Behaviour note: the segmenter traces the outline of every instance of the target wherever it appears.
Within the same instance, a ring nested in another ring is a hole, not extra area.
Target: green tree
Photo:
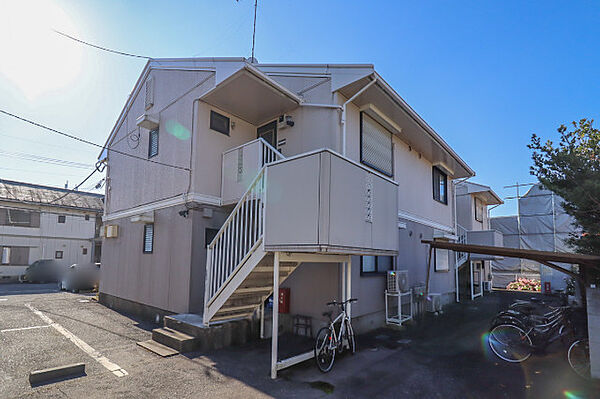
[[[574,247],[577,253],[600,255],[600,130],[593,128],[593,119],[582,119],[578,122],[572,122],[570,131],[564,124],[557,129],[561,140],[556,144],[549,140],[544,144],[537,135],[533,134],[528,148],[532,150],[533,165],[531,169],[531,174],[537,177],[541,184],[564,199],[563,207],[566,213],[573,217],[575,225],[581,230],[581,234],[575,234],[571,236],[568,243]]]

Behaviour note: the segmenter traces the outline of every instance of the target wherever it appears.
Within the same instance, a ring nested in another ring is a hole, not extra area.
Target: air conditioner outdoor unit
[[[409,291],[408,278],[408,270],[393,270],[387,272],[387,292],[405,292]]]
[[[441,294],[437,293],[430,293],[427,299],[426,304],[426,311],[431,312],[439,312],[442,310],[441,301]]]
[[[118,236],[118,225],[106,225],[105,228],[105,237],[108,238],[117,238]]]

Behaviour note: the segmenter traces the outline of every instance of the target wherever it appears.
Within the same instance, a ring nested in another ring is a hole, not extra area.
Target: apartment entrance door
[[[257,129],[257,138],[262,138],[268,143],[275,148],[277,148],[277,120],[262,126]]]

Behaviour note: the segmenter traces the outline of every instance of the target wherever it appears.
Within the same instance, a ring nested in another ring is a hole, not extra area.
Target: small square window
[[[145,224],[144,227],[143,248],[143,253],[152,253],[153,251],[153,246],[154,228],[154,224]]]
[[[58,218],[58,223],[66,223],[66,216],[64,215],[59,215]]]
[[[210,129],[214,130],[226,135],[230,135],[230,119],[227,117],[214,111],[211,111],[210,116]]]
[[[88,251],[88,248],[82,248],[82,253],[83,255],[87,255]]]
[[[151,130],[149,134],[148,159],[149,158],[151,158],[157,155],[158,155],[159,143],[159,131],[157,130]]]
[[[55,259],[63,259],[63,251],[55,251]]]
[[[85,215],[85,217],[84,217],[86,221],[89,221],[90,217],[89,215]]]

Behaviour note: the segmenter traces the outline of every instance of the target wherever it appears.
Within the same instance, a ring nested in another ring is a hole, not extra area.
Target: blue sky
[[[556,139],[558,125],[585,117],[598,119],[600,108],[599,2],[452,1],[407,2],[403,1],[315,1],[259,0],[256,53],[259,62],[322,63],[373,63],[380,74],[478,173],[473,181],[490,185],[503,197],[515,194],[502,186],[534,180],[529,174],[530,152],[526,147],[533,132],[545,138]],[[0,108],[103,144],[146,61],[106,53],[76,43],[52,33],[51,27],[105,47],[156,57],[221,56],[250,56],[252,33],[253,0],[185,1],[59,1],[0,1]],[[87,175],[99,151],[0,115],[0,177],[60,186],[68,180],[71,187]],[[30,154],[80,163],[77,168],[25,160]],[[514,200],[492,211],[494,215],[515,213]],[[98,176],[82,187],[90,187],[99,180]]]

